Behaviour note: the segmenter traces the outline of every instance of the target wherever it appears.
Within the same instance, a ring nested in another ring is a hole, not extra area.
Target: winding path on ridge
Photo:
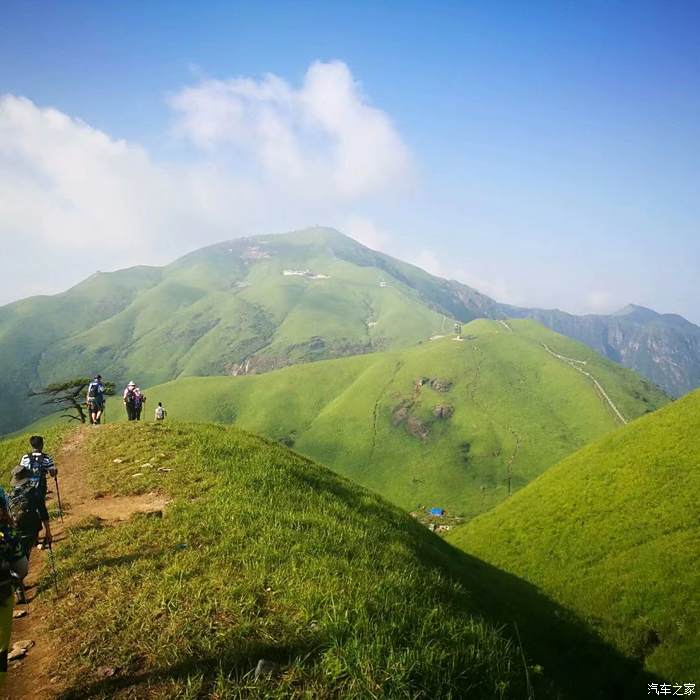
[[[0,689],[0,700],[50,700],[58,697],[64,689],[55,678],[54,662],[61,654],[61,641],[46,629],[46,623],[55,594],[53,588],[46,588],[39,593],[36,585],[49,561],[45,551],[35,549],[31,556],[29,577],[28,606],[15,606],[15,610],[28,609],[28,615],[13,620],[12,643],[21,640],[32,640],[35,644],[21,661],[10,662],[6,682]],[[154,493],[125,497],[103,496],[90,485],[88,475],[88,458],[84,444],[90,430],[99,429],[85,426],[69,433],[53,457],[58,469],[59,485],[64,513],[64,523],[57,519],[51,520],[54,539],[54,549],[58,549],[70,534],[69,527],[88,516],[96,516],[113,525],[126,520],[134,513],[161,510],[169,503],[162,495]],[[59,592],[66,589],[68,582],[59,578]],[[55,486],[50,482],[51,499],[55,499]],[[50,511],[56,501],[49,502]],[[46,445],[50,452],[52,446]]]
[[[549,348],[547,344],[542,343],[543,348],[550,354],[555,357],[564,362],[577,371],[588,377],[593,383],[599,394],[608,404],[616,416],[623,424],[627,424],[628,422],[619,410],[597,379],[590,373],[583,369],[580,365],[586,365],[586,361],[579,360],[565,356],[555,352]]]

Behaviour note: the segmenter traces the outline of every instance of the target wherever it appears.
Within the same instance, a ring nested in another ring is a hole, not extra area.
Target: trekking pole
[[[29,614],[29,599],[27,596],[26,592],[26,588],[23,583],[22,580],[19,580],[18,583],[19,588],[22,592],[22,598],[23,598],[26,609],[27,617]]]
[[[51,542],[47,544],[45,541],[44,546],[48,547],[49,555],[49,559],[51,564],[52,572],[56,593],[57,597],[59,594],[57,579],[57,574],[53,555],[52,546]]]
[[[60,495],[60,490],[59,490],[57,474],[56,475],[55,473],[54,478],[56,489],[58,504],[59,509],[59,513],[61,521],[62,522],[64,521],[63,514],[62,505]]]

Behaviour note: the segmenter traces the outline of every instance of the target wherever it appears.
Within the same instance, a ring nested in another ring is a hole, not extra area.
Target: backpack
[[[36,506],[36,492],[31,482],[13,487],[8,496],[9,511],[16,525],[20,530],[24,530],[28,525],[30,530],[34,526],[39,527],[39,519]]]
[[[43,453],[39,455],[32,453],[28,453],[23,457],[29,461],[29,468],[32,474],[31,481],[38,481],[44,473],[43,469],[42,464]]]
[[[165,411],[163,407],[162,406],[158,406],[155,411],[155,416],[157,420],[163,420],[165,415]]]
[[[95,399],[99,398],[102,392],[100,390],[100,385],[98,381],[93,381],[88,385],[87,398],[90,399]]]
[[[136,393],[133,389],[129,389],[125,395],[125,401],[128,403],[135,403],[136,399]]]

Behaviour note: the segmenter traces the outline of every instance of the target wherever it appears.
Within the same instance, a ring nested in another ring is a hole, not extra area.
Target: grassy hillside
[[[258,376],[186,378],[147,390],[149,419],[158,400],[164,402],[171,419],[228,422],[280,441],[379,492],[408,510],[421,506],[441,506],[469,515],[480,513],[506,498],[509,489],[516,491],[566,455],[615,428],[620,422],[589,377],[545,350],[542,344],[579,360],[596,377],[623,415],[631,419],[666,402],[664,395],[632,373],[602,358],[589,349],[526,320],[507,324],[479,319],[465,326],[462,343],[446,336],[403,351],[379,353],[292,367]],[[109,421],[124,415],[117,401],[109,409]]]
[[[54,671],[67,691],[60,697],[185,698],[521,698],[587,698],[626,697],[646,680],[575,620],[522,582],[455,550],[387,502],[276,444],[235,430],[205,425],[128,425],[84,428],[73,434],[62,469],[78,468],[103,496],[159,492],[172,500],[160,517],[136,515],[116,526],[95,518],[76,523],[56,549],[62,594],[56,602],[41,602],[38,610],[61,641],[61,653]],[[277,678],[255,680],[252,673],[260,657],[278,662],[282,667]],[[101,668],[116,669],[113,675],[99,672]],[[39,590],[50,591],[48,579]]]
[[[697,495],[700,488],[700,390],[651,415],[646,416],[570,456],[505,503],[455,532],[451,540],[458,546],[541,587],[545,592],[591,621],[606,639],[627,655],[643,658],[647,668],[670,682],[694,682],[700,672],[700,575],[697,565],[700,554],[700,512]]]

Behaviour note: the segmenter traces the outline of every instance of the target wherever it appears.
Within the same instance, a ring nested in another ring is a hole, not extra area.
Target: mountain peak
[[[623,308],[610,315],[615,316],[623,316],[630,320],[635,320],[641,322],[646,322],[657,318],[661,315],[653,310],[639,305],[629,304]]]

